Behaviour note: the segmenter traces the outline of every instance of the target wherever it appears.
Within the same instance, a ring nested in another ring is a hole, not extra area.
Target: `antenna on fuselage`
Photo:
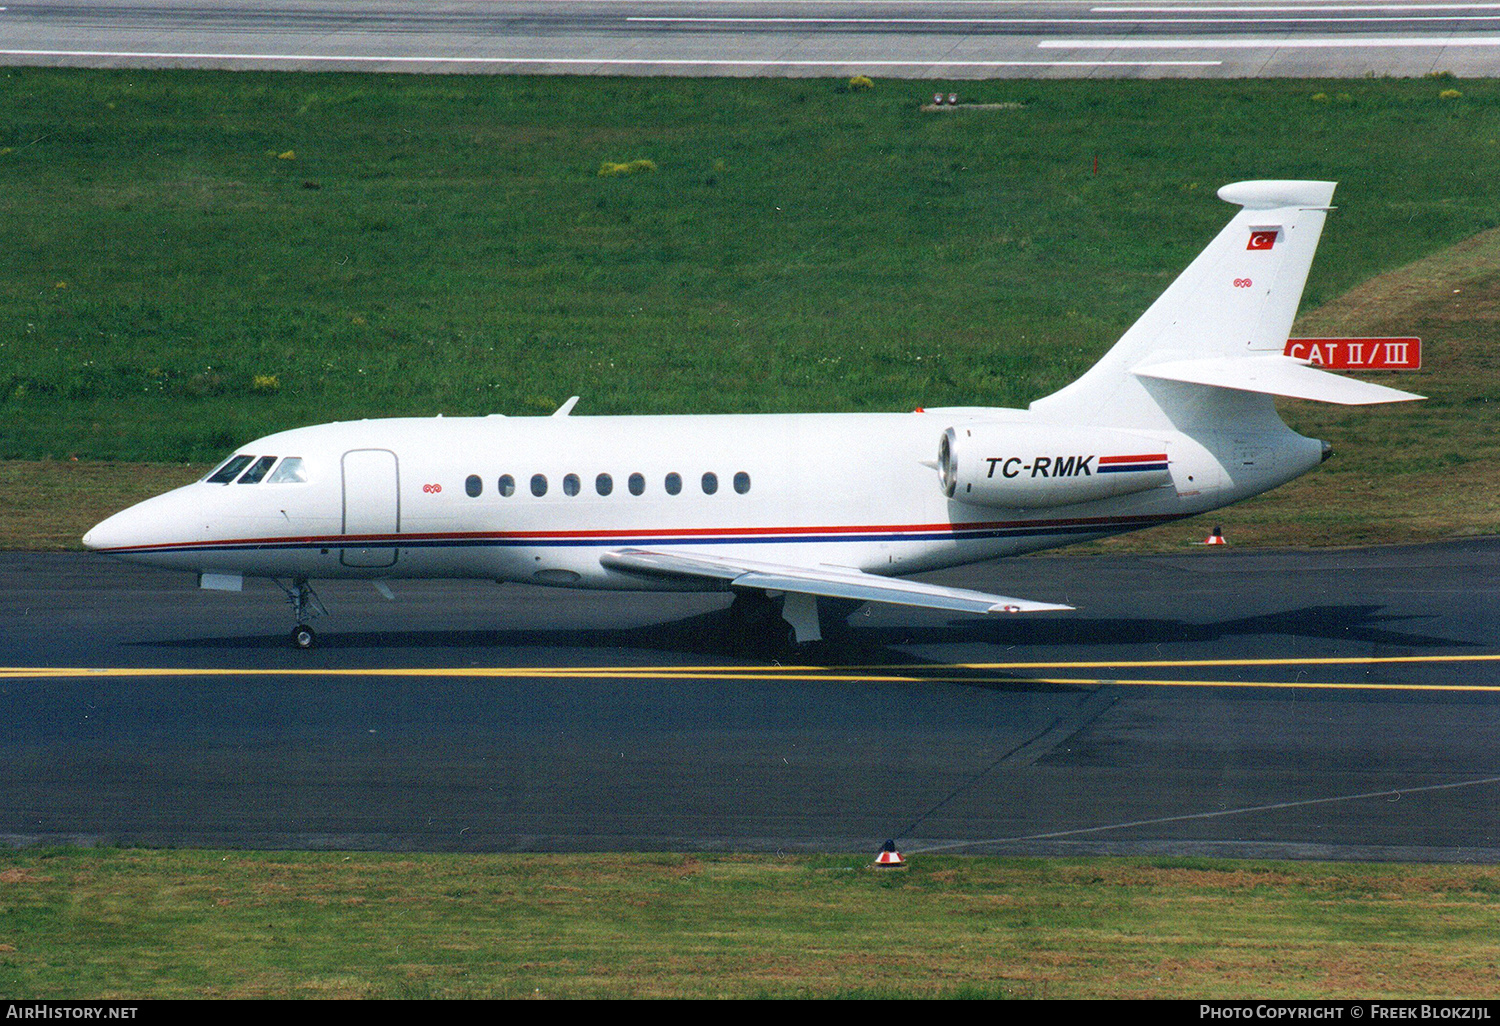
[[[554,417],[565,417],[569,415],[571,411],[578,402],[580,397],[575,395],[566,400],[552,415]]]

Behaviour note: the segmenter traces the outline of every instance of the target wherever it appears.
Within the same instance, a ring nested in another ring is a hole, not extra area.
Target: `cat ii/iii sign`
[[[1316,366],[1332,369],[1418,370],[1421,366],[1421,340],[1417,338],[1378,337],[1374,338],[1311,338],[1289,339],[1284,349],[1284,355],[1309,360]]]

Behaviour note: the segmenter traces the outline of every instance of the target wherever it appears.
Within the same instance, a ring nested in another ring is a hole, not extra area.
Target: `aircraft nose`
[[[129,532],[125,528],[125,523],[135,506],[111,516],[97,524],[82,536],[82,545],[91,550],[98,551],[117,548],[126,543],[126,537]]]
[[[154,547],[186,540],[198,518],[198,502],[184,489],[178,489],[136,504],[109,517],[92,527],[82,538],[82,543],[87,549],[126,556],[132,550],[144,547]]]

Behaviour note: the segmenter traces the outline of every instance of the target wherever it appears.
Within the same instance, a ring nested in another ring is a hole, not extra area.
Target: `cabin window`
[[[607,473],[601,473],[596,478],[596,492],[601,496],[607,496],[611,494],[613,488],[612,477]]]
[[[577,496],[580,491],[580,478],[575,474],[570,473],[566,475],[563,481],[563,489],[566,495],[571,496]]]
[[[639,496],[643,494],[645,487],[645,480],[643,475],[639,473],[632,473],[628,479],[628,489],[632,495]]]
[[[682,485],[681,477],[678,473],[673,472],[666,475],[664,485],[666,492],[670,495],[676,495],[680,493]]]
[[[733,480],[734,490],[739,494],[746,494],[750,489],[751,484],[750,475],[746,472],[742,471],[735,474]]]
[[[473,497],[478,497],[482,491],[482,479],[477,475],[470,475],[466,478],[465,485],[465,489],[468,496]]]
[[[276,461],[277,457],[273,456],[264,456],[257,459],[246,472],[239,479],[238,483],[245,484],[256,484],[262,480]]]
[[[513,495],[515,491],[515,481],[512,475],[506,474],[500,477],[498,482],[497,489],[499,493],[502,497],[509,497]]]
[[[704,493],[709,495],[716,494],[718,487],[718,480],[716,474],[712,472],[705,472],[702,477],[702,488]]]
[[[305,483],[307,479],[302,457],[289,457],[283,460],[268,480],[267,484]]]
[[[536,474],[531,478],[530,487],[533,495],[539,497],[543,496],[547,493],[548,487],[548,481],[544,474]]]
[[[234,480],[245,467],[253,461],[255,457],[251,455],[235,455],[228,460],[215,472],[204,480],[208,483],[227,484]]]

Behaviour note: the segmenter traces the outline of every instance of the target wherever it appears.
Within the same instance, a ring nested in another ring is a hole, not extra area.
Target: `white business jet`
[[[245,576],[270,577],[286,591],[295,614],[294,646],[308,649],[316,638],[307,621],[322,610],[310,580],[368,578],[389,597],[386,579],[470,578],[596,589],[734,592],[737,604],[763,610],[776,597],[798,643],[820,639],[818,598],[885,602],[985,614],[1067,609],[1072,607],[903,579],[908,575],[1140,529],[1228,505],[1289,481],[1328,458],[1329,445],[1294,433],[1277,417],[1276,395],[1354,405],[1422,397],[1328,373],[1282,353],[1336,186],[1320,181],[1251,181],[1225,186],[1217,195],[1243,209],[1097,364],[1074,383],[1022,410],[985,407],[928,408],[913,413],[570,417],[576,396],[550,417],[400,418],[316,425],[274,434],[246,445],[200,481],[130,507],[95,526],[82,540],[87,547],[123,559],[197,573],[202,588],[239,591]]]

